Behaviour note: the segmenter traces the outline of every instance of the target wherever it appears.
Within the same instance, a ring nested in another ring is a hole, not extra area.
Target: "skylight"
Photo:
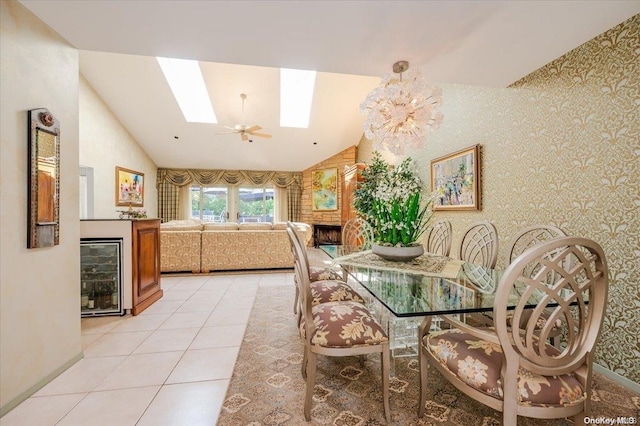
[[[177,101],[187,122],[204,123],[217,123],[217,119],[214,112],[198,62],[193,60],[187,60],[157,57],[157,60],[170,87]]]
[[[312,71],[288,69],[281,68],[280,73],[280,88],[281,92],[280,107],[280,126],[285,127],[308,128],[311,106],[313,97],[316,72]]]

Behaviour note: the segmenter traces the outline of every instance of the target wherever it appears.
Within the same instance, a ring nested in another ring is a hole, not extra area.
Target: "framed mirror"
[[[28,228],[27,248],[49,247],[59,244],[59,198],[60,176],[60,128],[58,120],[45,108],[28,110],[29,167]]]

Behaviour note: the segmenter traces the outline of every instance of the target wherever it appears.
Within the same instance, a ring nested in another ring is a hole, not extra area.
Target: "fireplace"
[[[313,243],[315,247],[322,245],[332,245],[341,244],[341,225],[313,224]]]

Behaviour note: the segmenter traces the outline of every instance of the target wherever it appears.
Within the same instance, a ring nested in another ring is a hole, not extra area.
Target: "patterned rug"
[[[306,425],[303,414],[305,383],[300,373],[303,346],[298,335],[292,310],[294,291],[290,286],[260,287],[250,318],[236,365],[218,421],[220,426]],[[379,358],[370,357],[361,362],[359,357],[319,357],[311,425],[358,426],[385,425],[381,398]],[[500,413],[486,407],[460,393],[432,367],[425,417],[417,418],[417,405],[419,389],[418,363],[416,357],[396,358],[396,374],[390,383],[390,399],[392,424],[405,426],[422,425],[452,425],[478,426],[501,425]],[[616,418],[620,416],[632,416],[640,422],[640,395],[634,393],[603,376],[595,374],[593,401],[593,417]],[[569,420],[535,420],[519,417],[519,425],[573,425]]]

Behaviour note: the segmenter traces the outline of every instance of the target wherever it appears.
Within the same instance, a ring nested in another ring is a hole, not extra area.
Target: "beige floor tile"
[[[57,426],[96,426],[135,425],[142,415],[147,407],[159,390],[160,386],[153,386],[97,392],[93,392],[88,395],[59,422]]]
[[[185,351],[189,346],[201,328],[179,328],[181,329],[159,330],[154,331],[140,346],[134,350],[133,354],[162,352],[179,351]]]
[[[114,357],[86,358],[82,359],[65,371],[34,394],[36,397],[64,394],[81,393],[89,392],[93,389],[108,375],[115,370],[118,365],[124,361],[126,357],[122,356]]]
[[[118,324],[117,326],[110,330],[110,333],[130,332],[141,331],[151,331],[155,330],[172,315],[167,313],[165,314],[152,314],[132,316],[130,315],[126,316],[124,321]]]
[[[81,346],[83,350],[100,338],[103,334],[82,334],[81,337]]]
[[[200,331],[188,349],[195,349],[218,348],[222,347],[235,346],[239,347],[242,343],[242,342],[246,325],[229,325],[225,326],[205,327],[200,330]]]
[[[168,385],[163,386],[136,426],[173,426],[177,425],[200,426],[212,426],[216,424],[220,408],[224,400],[229,380],[209,381]]]
[[[252,308],[255,300],[253,297],[225,297],[216,305],[215,311],[222,311],[250,309]]]
[[[61,395],[39,397],[33,397],[29,398],[0,419],[0,425],[5,426],[28,426],[32,425],[45,426],[54,425],[76,405],[86,394],[84,393],[75,394]]]
[[[181,306],[175,313],[200,312],[212,312],[217,304],[221,297],[219,295],[218,300],[213,299],[211,300],[205,300],[198,298],[194,295],[191,299],[187,300]]]
[[[168,313],[171,314],[175,312],[185,301],[173,300],[165,300],[163,297],[148,308],[139,315],[148,315]]]
[[[178,351],[176,352],[166,352],[143,354],[132,355],[128,357],[93,390],[98,391],[127,388],[156,385],[162,385],[180,359],[184,352]]]
[[[237,347],[227,347],[225,348],[191,350],[187,350],[165,383],[169,384],[222,379],[229,379],[232,375],[239,348]]]
[[[172,289],[167,291],[163,294],[162,300],[167,301],[186,301],[194,294],[196,290],[175,290],[176,286]]]
[[[152,332],[150,331],[143,331],[139,332],[115,333],[109,333],[104,335],[99,339],[84,350],[85,357],[99,357],[123,355],[130,355]]]
[[[209,317],[203,326],[208,327],[230,325],[246,325],[248,321],[251,311],[251,309],[236,309],[232,310],[215,310]]]
[[[106,316],[102,317],[89,317],[81,319],[81,334],[103,334],[109,331],[115,327],[121,322],[123,321],[123,317],[115,316]]]
[[[174,286],[170,291],[195,291],[201,288],[208,279],[185,279]]]
[[[162,330],[182,328],[202,327],[205,322],[210,314],[209,312],[190,312],[186,313],[175,313],[160,326],[159,329]]]

